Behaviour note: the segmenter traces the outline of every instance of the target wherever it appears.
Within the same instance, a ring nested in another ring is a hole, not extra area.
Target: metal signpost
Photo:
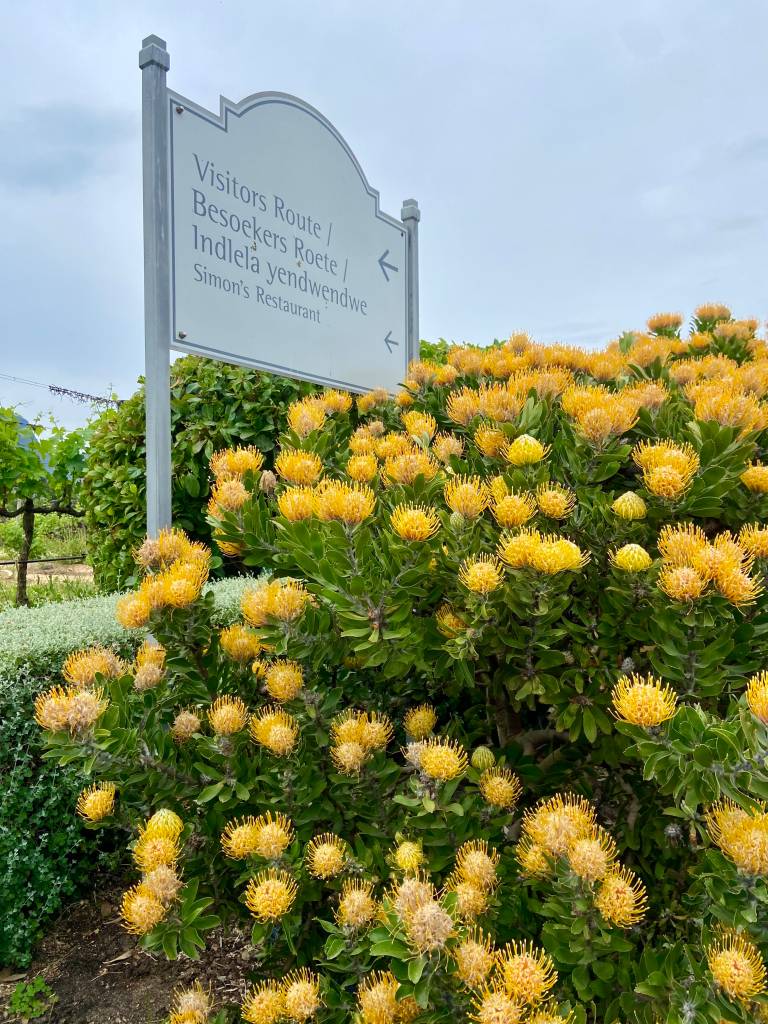
[[[407,199],[398,220],[379,210],[379,194],[370,186],[351,149],[331,123],[309,104],[281,92],[257,93],[235,104],[221,96],[218,115],[169,90],[165,83],[170,61],[163,39],[148,36],[138,57],[142,76],[148,534],[152,536],[171,521],[170,349],[188,352],[353,391],[365,391],[380,385],[392,390],[403,380],[408,362],[418,356],[418,203]]]

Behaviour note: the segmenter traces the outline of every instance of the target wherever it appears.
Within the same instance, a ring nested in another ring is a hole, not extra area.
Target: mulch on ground
[[[19,980],[29,981],[41,975],[58,998],[49,1013],[38,1020],[43,1024],[159,1024],[167,1015],[174,988],[199,980],[211,987],[216,1007],[239,1004],[245,991],[249,969],[256,952],[251,944],[249,931],[231,921],[206,935],[208,945],[197,962],[182,955],[171,963],[161,955],[150,955],[136,947],[136,939],[125,931],[118,916],[123,886],[113,882],[107,885],[100,884],[98,893],[71,905],[49,928],[37,950],[34,962],[26,972],[0,971],[0,1023],[5,1024],[19,1019],[10,1016],[7,1006],[11,994]]]

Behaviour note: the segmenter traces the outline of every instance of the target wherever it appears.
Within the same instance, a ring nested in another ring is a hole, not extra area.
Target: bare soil
[[[118,913],[123,884],[112,882],[99,885],[99,892],[70,906],[53,924],[39,946],[35,960],[26,972],[0,971],[0,1024],[15,1024],[20,1018],[11,1016],[7,1008],[9,998],[19,980],[30,981],[41,975],[57,997],[49,1013],[35,1020],[41,1024],[158,1024],[166,1018],[174,989],[199,979],[203,985],[210,985],[216,1009],[240,1003],[245,992],[250,963],[255,953],[248,931],[231,921],[207,935],[208,943],[199,960],[195,961],[181,955],[177,961],[169,962],[161,955],[150,955],[136,947],[136,940],[122,928]]]
[[[28,581],[29,585],[38,584],[45,584],[50,581],[77,580],[88,582],[93,581],[93,571],[92,567],[83,563],[51,562],[40,562],[38,563],[30,563],[28,567]],[[14,565],[1,565],[0,570],[0,583],[7,582],[16,582],[16,569]]]

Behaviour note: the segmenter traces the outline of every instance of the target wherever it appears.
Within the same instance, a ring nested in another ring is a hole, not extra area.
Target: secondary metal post
[[[147,522],[148,536],[154,536],[171,522],[171,429],[170,406],[170,335],[171,331],[169,209],[169,133],[166,76],[171,61],[164,40],[151,34],[143,40],[138,62],[142,72],[143,217],[144,239],[145,373]]]
[[[420,352],[419,321],[419,289],[418,282],[419,278],[418,255],[418,226],[421,216],[418,203],[415,199],[406,199],[402,205],[401,218],[407,231],[408,251],[408,275],[407,290],[408,312],[408,360],[418,360]]]

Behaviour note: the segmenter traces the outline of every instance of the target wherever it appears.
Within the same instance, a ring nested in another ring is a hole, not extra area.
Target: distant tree
[[[19,416],[13,408],[0,407],[0,519],[20,518],[23,537],[17,562],[16,605],[29,604],[27,589],[27,571],[34,534],[36,516],[56,513],[79,517],[84,514],[79,505],[79,491],[86,464],[85,451],[87,427],[71,431],[58,427],[47,428],[41,423],[28,423]]]

